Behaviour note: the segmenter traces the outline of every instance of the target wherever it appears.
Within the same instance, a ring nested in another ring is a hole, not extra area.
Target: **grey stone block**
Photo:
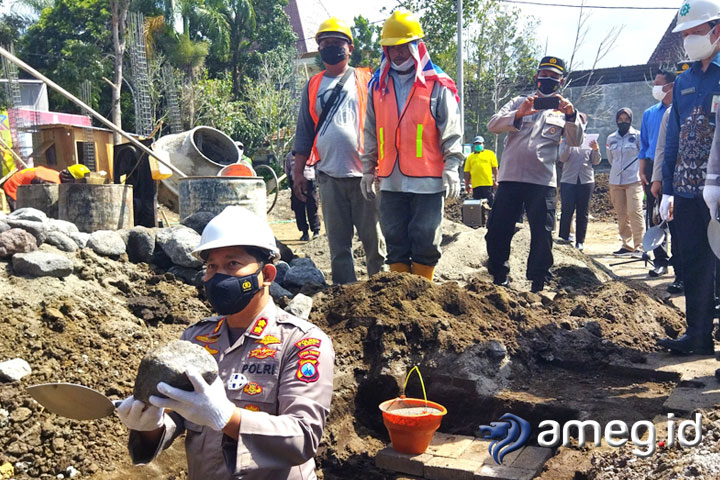
[[[283,297],[292,297],[292,293],[281,286],[277,282],[273,282],[270,287],[270,293],[273,299],[277,300]]]
[[[28,362],[20,358],[8,360],[0,363],[0,379],[10,382],[15,382],[20,380],[25,376],[30,374],[32,370]]]
[[[192,229],[198,233],[201,234],[207,224],[211,220],[216,216],[214,213],[205,211],[199,211],[187,217],[181,221],[181,224],[187,227]]]
[[[279,261],[275,266],[277,271],[276,277],[274,281],[280,285],[284,285],[286,275],[290,268],[289,264],[283,261]]]
[[[198,345],[182,340],[175,340],[149,353],[142,359],[135,382],[133,394],[135,398],[147,403],[151,395],[163,396],[157,391],[157,383],[164,382],[177,388],[189,391],[193,390],[192,384],[184,373],[190,365],[209,383],[212,383],[218,375],[217,363],[210,353]]]
[[[34,208],[27,207],[25,208],[21,208],[14,211],[8,215],[8,219],[22,220],[33,221],[43,223],[47,222],[48,218],[46,214],[42,211]]]
[[[13,228],[20,228],[32,234],[36,238],[37,246],[40,246],[45,240],[47,233],[47,228],[45,224],[41,222],[35,221],[15,219],[7,218],[6,223]]]
[[[59,231],[69,236],[73,233],[79,232],[78,227],[73,223],[68,221],[50,218],[47,225],[48,231]]]
[[[63,251],[68,252],[73,252],[78,250],[78,246],[76,242],[70,237],[64,233],[60,231],[50,231],[47,236],[45,243],[54,246]]]
[[[191,252],[200,244],[200,236],[196,231],[184,226],[176,226],[160,230],[156,235],[156,242],[172,261],[176,265],[193,268],[198,268],[202,266],[203,262],[199,259],[193,256]]]
[[[64,256],[45,252],[36,251],[28,253],[17,253],[12,258],[12,263],[13,269],[16,275],[26,275],[36,277],[44,276],[63,277],[70,275],[73,271],[73,265],[71,260]]]
[[[127,246],[127,251],[128,257],[131,262],[138,263],[143,262],[150,263],[155,249],[156,240],[154,231],[145,227],[140,226],[134,228],[129,231]]]
[[[90,237],[90,233],[80,232],[74,232],[69,234],[70,238],[74,240],[78,246],[78,248],[85,248],[87,245]]]
[[[304,265],[300,265],[298,266],[291,266],[285,278],[284,287],[289,288],[300,288],[308,284],[325,285],[326,283],[325,278],[322,272],[316,268]]]
[[[300,318],[307,320],[312,309],[313,303],[312,298],[300,293],[298,293],[289,303],[285,310]]]
[[[100,230],[90,234],[88,241],[87,246],[93,249],[97,254],[105,256],[118,256],[125,253],[126,247],[125,243],[120,235],[116,231],[106,230]]]

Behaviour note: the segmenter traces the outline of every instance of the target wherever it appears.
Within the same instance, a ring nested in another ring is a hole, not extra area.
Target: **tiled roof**
[[[284,8],[290,19],[291,26],[298,37],[297,47],[298,53],[301,57],[312,56],[316,54],[318,49],[314,37],[320,23],[329,17],[325,8],[322,4],[320,0],[290,0],[288,6]]]
[[[674,16],[669,26],[648,61],[648,64],[652,64],[675,65],[676,63],[685,59],[685,55],[682,38],[680,33],[672,33],[672,29],[676,26],[677,17]]]

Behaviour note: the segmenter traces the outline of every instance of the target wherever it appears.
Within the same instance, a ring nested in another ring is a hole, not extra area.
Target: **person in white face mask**
[[[651,190],[651,181],[654,163],[654,159],[660,127],[664,114],[672,103],[672,90],[676,74],[667,70],[661,70],[656,74],[652,90],[653,97],[659,102],[646,110],[643,115],[642,119],[640,139],[641,147],[638,155],[640,164],[639,174],[642,185],[645,191],[646,203],[645,220],[647,229],[654,226],[653,213],[657,204]],[[652,278],[664,275],[668,271],[669,259],[667,252],[667,244],[665,243],[653,251],[654,259],[653,263],[654,267],[649,273]]]
[[[673,90],[672,108],[669,119],[663,164],[662,198],[660,212],[662,219],[674,219],[679,239],[685,285],[687,331],[678,339],[665,338],[659,341],[660,345],[678,353],[711,355],[715,352],[712,334],[714,313],[715,259],[707,239],[707,228],[710,218],[710,210],[703,200],[703,189],[706,183],[711,184],[708,162],[716,133],[716,116],[720,102],[720,25],[720,0],[685,0],[678,11],[677,24],[673,32],[680,32],[688,59],[694,62],[686,72],[676,78]]]

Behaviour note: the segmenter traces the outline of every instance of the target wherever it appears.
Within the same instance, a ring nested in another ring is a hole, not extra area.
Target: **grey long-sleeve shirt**
[[[561,183],[565,183],[576,184],[579,180],[581,184],[594,183],[594,172],[593,165],[598,165],[601,160],[599,151],[577,147],[570,147],[563,141],[560,147],[560,152],[559,161],[563,163]]]
[[[671,105],[664,113],[661,121],[654,158],[652,177],[650,182],[655,182],[657,181],[662,182],[662,167],[665,155],[665,144],[670,114],[672,107]]]
[[[499,182],[508,181],[521,182],[553,187],[557,186],[556,170],[555,166],[559,156],[559,144],[564,137],[568,145],[573,147],[582,145],[584,134],[584,125],[576,113],[573,118],[568,118],[561,112],[553,110],[544,110],[538,113],[523,117],[516,123],[515,118],[517,110],[527,97],[518,96],[506,103],[488,122],[488,131],[497,134],[507,133],[504,150],[500,161]]]
[[[453,93],[448,89],[436,82],[432,90],[430,107],[436,122],[446,167],[457,169],[464,158],[462,151],[462,136],[458,104]],[[396,162],[392,173],[389,177],[380,179],[380,190],[424,194],[443,192],[442,178],[416,178],[403,175]],[[373,101],[373,96],[380,93],[371,88],[368,92],[368,98],[364,134],[364,152],[361,156],[364,173],[374,173],[378,163],[376,120]],[[415,79],[414,72],[407,75],[399,75],[392,68],[390,72],[394,83],[398,111],[402,111],[408,98]],[[409,147],[415,149],[414,143]]]
[[[638,157],[640,150],[640,132],[631,126],[627,133],[622,137],[617,130],[609,135],[607,139],[606,150],[611,169],[609,176],[609,185],[626,185],[640,182],[639,169],[639,161]]]

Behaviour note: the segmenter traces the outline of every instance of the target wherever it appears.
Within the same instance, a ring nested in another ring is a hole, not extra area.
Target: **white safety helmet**
[[[276,245],[275,237],[267,222],[245,207],[239,206],[228,206],[208,223],[202,232],[200,244],[192,253],[199,258],[205,260],[208,251],[213,249],[230,246],[255,247],[268,251],[272,263],[280,257],[279,251]]]
[[[682,5],[678,11],[676,27],[671,31],[674,33],[681,32],[714,20],[720,19],[720,0],[684,0]]]

